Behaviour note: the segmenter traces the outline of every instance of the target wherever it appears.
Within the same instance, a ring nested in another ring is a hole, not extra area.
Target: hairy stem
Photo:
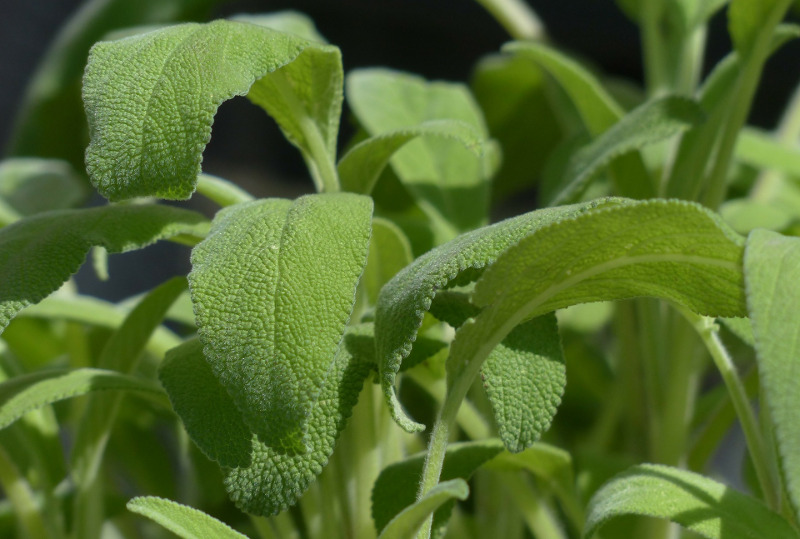
[[[238,203],[254,200],[253,196],[233,183],[218,177],[203,173],[198,176],[197,185],[197,192],[223,207],[234,205]]]

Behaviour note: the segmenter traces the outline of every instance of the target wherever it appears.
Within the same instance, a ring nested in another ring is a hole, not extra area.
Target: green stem
[[[501,25],[514,39],[520,40],[543,41],[547,38],[543,24],[535,12],[522,0],[477,0]]]
[[[779,511],[780,505],[776,483],[770,469],[770,462],[765,444],[754,412],[749,402],[745,388],[738,375],[735,367],[726,349],[719,338],[717,326],[711,318],[700,316],[681,308],[679,310],[694,327],[710,354],[724,381],[743,430],[754,468],[767,504],[774,510]]]
[[[43,539],[49,537],[54,538],[60,536],[53,530],[48,530],[41,512],[29,484],[20,473],[2,446],[0,444],[0,483],[6,496],[14,509],[24,534],[32,539]]]
[[[231,182],[209,174],[201,173],[197,179],[197,192],[221,206],[224,207],[254,200],[252,195]]]
[[[642,3],[641,23],[642,41],[647,92],[649,96],[655,96],[664,93],[668,90],[668,62],[665,44],[662,38],[660,27],[664,11],[664,2],[660,0],[651,0]]]
[[[537,494],[530,483],[518,473],[511,472],[498,474],[514,505],[518,508],[522,517],[532,536],[553,539],[566,539],[566,535],[552,509]]]

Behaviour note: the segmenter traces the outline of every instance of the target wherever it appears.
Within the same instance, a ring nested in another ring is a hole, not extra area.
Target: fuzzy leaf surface
[[[383,69],[363,69],[348,73],[346,88],[348,102],[359,122],[371,136],[376,136],[398,131],[413,129],[427,121],[438,120],[460,121],[472,127],[480,140],[485,141],[489,137],[479,108],[465,85],[441,82],[429,82],[415,76]],[[469,230],[484,223],[488,209],[490,155],[479,156],[465,147],[463,141],[440,137],[426,137],[411,141],[391,158],[392,167],[404,184],[422,201],[459,230]],[[475,137],[464,132],[459,138]]]
[[[467,122],[453,120],[433,120],[424,122],[419,125],[379,134],[356,145],[342,158],[337,166],[343,190],[369,195],[381,173],[388,164],[393,155],[410,142],[420,137],[434,137],[459,141],[464,147],[480,157],[485,136]]]
[[[306,420],[315,404],[332,364],[355,300],[355,290],[365,265],[370,234],[372,201],[361,195],[337,193],[305,196],[296,200],[268,199],[232,206],[218,213],[208,238],[193,250],[189,281],[204,352],[216,376],[231,395],[249,427],[268,445],[287,452],[306,451]]]
[[[414,502],[417,492],[425,458],[425,454],[417,454],[402,461],[387,466],[381,473],[375,483],[372,495],[372,514],[377,530],[381,533],[393,518]],[[477,469],[503,452],[503,445],[498,439],[473,442],[456,442],[448,445],[441,476],[442,481],[457,479],[468,480]],[[433,530],[442,530],[450,516],[454,504],[449,504],[435,512]]]
[[[342,67],[338,49],[259,25],[242,22],[218,20],[207,24],[184,24],[161,29],[112,42],[100,42],[92,48],[84,80],[84,100],[88,117],[91,140],[87,153],[87,170],[93,183],[103,195],[114,201],[139,196],[156,196],[169,199],[186,199],[194,191],[204,148],[209,141],[213,118],[220,103],[238,95],[245,95],[273,116],[289,140],[299,148],[315,173],[320,165],[314,147],[327,154],[322,161],[333,163],[342,97]]]
[[[797,449],[800,445],[800,425],[797,420],[797,413],[800,408],[800,328],[797,323],[797,314],[800,303],[800,240],[765,230],[755,230],[748,236],[744,260],[744,266],[748,308],[753,331],[758,359],[758,370],[765,400],[774,424],[777,447],[781,460],[781,468],[788,493],[796,514],[800,516],[800,456]]]
[[[162,498],[150,496],[132,498],[125,506],[131,511],[147,517],[173,533],[184,539],[203,539],[207,538],[228,539],[246,539],[246,536],[237,532],[222,522],[196,509]]]
[[[670,96],[643,104],[626,115],[605,132],[572,156],[557,191],[544,194],[547,205],[553,206],[573,201],[584,192],[593,177],[613,160],[622,155],[672,137],[703,121],[704,115],[701,109],[694,101],[679,96]]]
[[[536,230],[507,250],[485,272],[476,284],[472,301],[486,307],[477,317],[460,328],[451,348],[451,356],[459,364],[485,358],[504,337],[522,321],[558,309],[581,303],[650,296],[673,301],[701,314],[712,316],[742,316],[746,313],[742,269],[743,239],[727,227],[716,214],[696,204],[679,201],[651,200],[595,209]]]
[[[792,539],[800,536],[785,519],[765,506],[760,500],[738,492],[720,483],[695,473],[661,465],[646,464],[633,467],[608,482],[590,499],[584,537],[590,537],[607,521],[618,516],[634,514],[667,519],[710,539],[759,539],[765,537]]]
[[[0,229],[0,274],[4,275],[0,283],[0,332],[20,310],[41,300],[59,288],[82,264],[90,248],[97,245],[102,246],[112,253],[139,249],[161,239],[185,237],[192,238],[203,237],[208,230],[208,221],[199,213],[173,207],[154,205],[132,205],[128,206],[110,206],[77,210],[62,210],[38,214]]]
[[[424,254],[396,275],[382,290],[379,296],[375,319],[378,361],[381,381],[392,415],[401,427],[410,432],[418,431],[425,427],[407,417],[395,393],[394,384],[396,375],[403,361],[409,354],[426,311],[428,311],[437,292],[453,284],[465,284],[473,280],[505,250],[533,231],[559,220],[586,210],[591,204],[576,205],[539,210],[461,235],[453,240]]]
[[[141,391],[159,394],[163,393],[158,384],[140,377],[120,373],[105,369],[82,368],[69,370],[62,369],[44,370],[12,378],[0,384],[0,429],[5,428],[26,413],[48,404],[100,390]]]
[[[333,451],[336,439],[345,426],[365,379],[374,367],[374,339],[371,325],[360,325],[349,328],[339,347],[316,405],[311,410],[308,420],[309,450],[302,454],[281,453],[263,443],[250,430],[233,400],[202,355],[201,346],[190,341],[170,353],[160,372],[160,378],[177,413],[181,418],[190,437],[206,456],[218,461],[224,471],[226,489],[238,507],[246,512],[266,516],[276,514],[294,504],[324,467]]]

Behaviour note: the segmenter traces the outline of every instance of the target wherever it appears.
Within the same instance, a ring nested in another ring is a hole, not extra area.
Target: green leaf
[[[61,369],[43,370],[12,378],[0,384],[0,429],[5,428],[26,413],[46,405],[94,391],[107,390],[139,391],[159,394],[163,393],[158,384],[142,378],[104,369],[82,368],[73,370]]]
[[[84,95],[91,137],[86,159],[90,178],[103,195],[114,201],[143,195],[174,199],[187,199],[194,190],[204,147],[209,140],[214,113],[222,102],[238,95],[246,95],[273,116],[289,140],[299,148],[320,188],[324,180],[335,181],[334,158],[342,96],[341,60],[338,49],[253,24],[230,21],[215,21],[204,25],[188,24],[174,26],[112,42],[99,43],[92,48],[84,80]]]
[[[51,159],[27,158],[10,158],[0,162],[0,198],[22,216],[26,216],[49,210],[66,209],[77,205],[84,197],[84,185],[69,164],[63,161]]]
[[[704,115],[701,109],[694,101],[679,96],[670,96],[656,100],[647,102],[626,115],[605,132],[572,156],[565,172],[555,192],[543,192],[546,205],[553,206],[576,200],[585,190],[591,179],[614,159],[624,154],[672,137],[703,121]]]
[[[315,41],[321,43],[327,43],[327,41],[318,31],[312,19],[302,13],[291,10],[277,12],[264,14],[238,14],[230,17],[230,20],[246,22],[263,26],[286,33],[293,34],[309,41]]]
[[[375,482],[372,495],[372,515],[378,531],[382,532],[392,520],[406,508],[414,503],[417,493],[422,472],[425,455],[421,453],[386,467]],[[477,469],[503,452],[503,444],[497,439],[474,442],[456,442],[448,445],[441,476],[441,482],[456,479],[468,480]],[[453,505],[450,504],[438,510],[434,516],[434,529],[442,529],[449,518]]]
[[[288,452],[304,452],[309,441],[306,436],[307,419],[317,400],[333,361],[353,306],[356,286],[365,266],[370,233],[372,204],[370,199],[360,195],[337,193],[305,196],[296,200],[268,199],[232,206],[218,213],[208,238],[194,249],[189,279],[200,336],[205,347],[204,351],[215,375],[230,394],[248,425],[266,445]]]
[[[800,425],[797,420],[797,412],[800,407],[800,393],[797,389],[797,362],[800,355],[800,328],[797,323],[797,307],[800,302],[800,291],[797,286],[800,281],[800,239],[787,237],[765,230],[755,230],[748,236],[744,259],[744,267],[748,309],[752,324],[763,396],[773,421],[782,471],[789,496],[795,509],[795,514],[800,516],[800,456],[797,449],[800,444]]]
[[[401,539],[411,537],[422,525],[429,515],[435,511],[441,506],[451,500],[465,500],[469,494],[469,488],[466,482],[460,479],[456,479],[449,481],[441,482],[434,487],[421,498],[405,509],[389,522],[380,535],[378,539]]]
[[[753,127],[749,127],[742,130],[737,141],[736,152],[737,159],[745,163],[760,169],[775,170],[796,177],[800,177],[800,152],[793,146],[781,144],[773,135]]]
[[[370,194],[381,173],[388,164],[393,155],[411,141],[421,137],[434,137],[457,140],[477,157],[481,157],[483,143],[485,136],[468,123],[456,120],[430,120],[417,125],[379,134],[356,145],[342,158],[338,165],[338,170],[343,190],[365,194]]]
[[[378,217],[374,217],[372,225],[372,234],[370,238],[370,245],[367,262],[361,282],[366,292],[367,298],[370,305],[376,305],[380,289],[395,276],[399,271],[412,262],[413,256],[408,240],[401,230],[395,224],[388,220]]]
[[[0,283],[0,332],[6,327],[11,319],[22,309],[39,301],[59,288],[80,266],[92,246],[101,245],[111,252],[123,252],[141,248],[160,239],[204,236],[208,228],[208,222],[201,214],[173,207],[153,205],[133,205],[129,206],[109,206],[79,210],[62,210],[38,214],[0,229],[0,274],[4,275]]]
[[[779,23],[790,6],[790,0],[732,0],[728,12],[728,29],[735,49],[743,57],[747,57],[756,45],[756,41],[764,38],[764,28],[771,33],[775,25]]]
[[[549,427],[562,397],[566,383],[566,371],[563,353],[554,313],[551,313],[523,323],[512,330],[509,334],[490,354],[482,368],[482,380],[492,407],[501,439],[510,452],[516,453],[530,447]]]
[[[259,441],[258,437],[250,431],[232,397],[215,376],[212,369],[202,356],[200,346],[191,341],[170,353],[160,372],[161,380],[190,437],[207,456],[218,461],[223,468],[227,490],[240,509],[258,515],[272,515],[284,510],[294,503],[321,471],[333,451],[336,439],[345,426],[365,379],[374,366],[374,343],[371,325],[360,325],[348,329],[340,345],[316,404],[308,415],[310,449],[305,453],[292,455],[281,453]]]
[[[716,214],[699,205],[681,201],[650,200],[595,209],[533,231],[503,253],[476,284],[472,301],[486,307],[475,319],[460,328],[451,347],[452,372],[458,372],[459,365],[482,361],[513,328],[526,319],[576,304],[644,296],[657,297],[678,303],[698,313],[713,316],[741,316],[745,314],[742,268],[743,239],[729,229]]]
[[[784,518],[767,508],[760,500],[740,493],[722,484],[695,473],[659,465],[646,464],[633,467],[604,485],[590,500],[584,537],[590,537],[607,521],[618,516],[633,514],[668,519],[710,539],[757,539],[765,537],[784,538],[798,538],[798,534]]]
[[[408,189],[414,194],[426,213],[441,216],[458,230],[469,230],[485,223],[488,210],[488,181],[491,156],[486,154],[480,157],[465,147],[463,141],[437,137],[427,137],[411,141],[391,158],[392,167]],[[350,71],[346,83],[347,100],[360,124],[373,136],[411,129],[431,120],[455,120],[469,124],[483,142],[489,137],[479,108],[466,87],[460,84],[440,82],[428,82],[416,76],[382,69]],[[463,131],[459,138],[474,137]]]
[[[585,211],[592,204],[581,204],[572,206],[545,209],[533,212],[464,234],[418,258],[394,277],[381,291],[378,301],[375,323],[376,327],[377,351],[381,381],[392,415],[401,427],[410,432],[421,431],[424,427],[406,416],[395,394],[394,385],[396,375],[404,358],[408,356],[424,315],[438,291],[454,284],[465,284],[476,279],[487,265],[491,264],[506,249],[534,230],[545,226],[559,219]]]
[[[185,539],[203,539],[211,537],[221,539],[246,539],[246,536],[237,532],[222,522],[196,509],[168,500],[151,496],[143,496],[131,499],[125,506],[131,511],[144,516],[152,520],[168,530]]]

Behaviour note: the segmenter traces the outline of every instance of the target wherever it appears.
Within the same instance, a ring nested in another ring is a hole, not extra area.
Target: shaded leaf
[[[420,527],[430,514],[437,510],[440,506],[454,499],[463,500],[467,498],[469,493],[469,488],[466,482],[460,479],[455,479],[450,481],[441,482],[434,487],[421,498],[406,508],[390,521],[379,536],[379,539],[400,539],[411,537]]]
[[[668,519],[710,539],[759,539],[764,537],[785,538],[798,538],[798,534],[784,518],[767,508],[761,501],[738,492],[722,484],[695,473],[659,465],[646,464],[633,467],[604,485],[590,500],[584,537],[590,537],[607,521],[618,516],[633,514]]]
[[[728,29],[735,49],[743,57],[747,57],[756,45],[756,41],[765,37],[763,34],[765,29],[771,33],[773,29],[781,20],[791,4],[790,0],[732,0],[728,12]]]
[[[73,169],[66,162],[52,159],[26,158],[10,158],[0,162],[0,198],[22,216],[26,216],[49,210],[66,209],[77,205],[84,197],[84,183],[78,177]]]
[[[370,245],[367,262],[361,282],[366,292],[367,298],[370,305],[375,305],[381,288],[403,268],[413,261],[413,256],[410,245],[405,235],[395,224],[388,220],[378,217],[374,217],[372,225],[372,233],[370,239]]]
[[[755,230],[748,236],[744,259],[744,267],[748,309],[753,331],[758,361],[758,367],[764,399],[773,421],[783,477],[796,514],[800,516],[800,455],[797,450],[800,445],[800,425],[797,420],[797,412],[800,407],[800,392],[798,388],[798,360],[800,356],[800,328],[797,323],[797,309],[800,302],[800,239],[787,237],[765,230]]]
[[[312,19],[303,13],[291,10],[286,10],[278,12],[261,14],[238,14],[230,17],[230,20],[246,22],[263,26],[286,33],[293,34],[307,40],[322,43],[327,43],[327,41],[318,31]]]
[[[92,246],[101,245],[111,252],[124,252],[144,247],[160,239],[185,237],[189,240],[204,236],[208,229],[208,222],[201,214],[173,207],[153,205],[133,205],[129,206],[109,206],[79,210],[62,210],[38,214],[0,229],[0,274],[4,275],[0,283],[0,332],[4,329],[12,318],[22,309],[39,301],[59,288],[80,266]]]
[[[144,516],[152,520],[168,530],[185,539],[203,539],[212,537],[219,539],[246,539],[246,536],[237,532],[222,522],[196,509],[168,500],[151,496],[142,496],[131,499],[126,506],[130,511]]]

